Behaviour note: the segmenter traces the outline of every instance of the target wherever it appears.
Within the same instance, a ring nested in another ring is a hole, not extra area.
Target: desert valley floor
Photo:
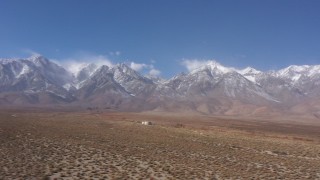
[[[83,112],[19,110],[1,109],[0,114],[0,179],[320,179],[320,120],[309,121],[285,119],[213,117],[187,114],[178,115],[162,113],[138,113],[100,112],[87,111]],[[150,121],[154,124],[149,126],[142,125],[140,121]]]

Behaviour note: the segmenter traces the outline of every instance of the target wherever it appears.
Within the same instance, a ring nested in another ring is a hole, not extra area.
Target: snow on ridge
[[[262,73],[262,71],[257,70],[251,67],[248,67],[240,70],[236,70],[236,72],[237,72],[243,76],[250,81],[256,83],[256,77],[257,75]]]
[[[293,73],[301,73],[307,70],[310,66],[305,65],[299,66],[296,65],[292,65],[283,69],[281,69],[276,73],[280,76],[291,76],[288,74]]]
[[[254,68],[250,67],[246,67],[246,68],[238,70],[236,70],[239,74],[243,75],[248,74],[258,74],[263,72],[258,70],[257,70]]]
[[[32,55],[26,59],[32,61],[36,60],[40,58],[44,58],[45,57],[39,54],[34,54]]]
[[[63,88],[68,91],[70,91],[74,86],[70,83],[66,83],[68,84],[63,85]]]
[[[20,73],[15,77],[18,78],[27,73],[30,72],[31,68],[30,70],[30,67],[24,64],[22,70],[21,69]]]
[[[216,72],[221,74],[225,74],[231,72],[235,71],[234,70],[234,68],[232,68],[226,67],[222,65],[216,61],[212,60],[208,60],[210,61],[207,61],[207,63],[197,68],[192,71],[191,70],[191,74],[197,73],[198,72],[209,68],[211,71],[212,72]]]
[[[1,59],[0,60],[0,64],[6,64],[11,63],[18,60],[20,59],[6,59],[8,58],[4,59],[5,58]]]
[[[210,70],[218,70],[225,74],[226,73],[228,73],[234,71],[233,68],[229,68],[221,65],[221,64],[215,61],[212,61],[208,63],[207,66],[208,66],[212,69]]]
[[[320,74],[320,65],[314,65],[316,66],[312,66],[309,71],[308,74],[309,72],[309,76],[313,76],[317,74]]]
[[[292,65],[288,67],[280,70],[276,72],[275,76],[277,76],[283,78],[290,79],[291,81],[291,83],[295,83],[299,81],[302,76],[308,77],[309,78],[318,75],[320,75],[320,65],[312,65],[314,66],[308,65],[302,65],[300,66],[296,65]]]

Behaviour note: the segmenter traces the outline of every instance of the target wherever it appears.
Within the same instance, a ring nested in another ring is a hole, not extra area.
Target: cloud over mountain
[[[150,77],[151,76],[156,76],[154,77],[159,76],[160,76],[161,73],[162,72],[156,69],[152,68],[149,72]]]
[[[131,68],[136,71],[141,72],[145,70],[149,71],[148,72],[148,75],[156,77],[160,75],[161,73],[161,71],[155,68],[153,64],[149,64],[139,63],[131,62],[130,64],[130,68]]]
[[[217,62],[214,60],[203,60],[199,59],[201,60],[197,59],[184,59],[181,61],[181,65],[182,65],[190,72],[200,67],[210,63],[211,62]]]
[[[104,56],[88,56],[78,59],[69,59],[60,66],[44,57],[36,54],[29,58],[0,59],[0,105],[23,105],[56,104],[90,106],[104,106],[121,110],[134,110],[138,111],[151,110],[171,111],[175,112],[182,111],[189,111],[208,114],[254,114],[263,111],[269,113],[282,111],[293,113],[316,114],[320,112],[320,104],[317,100],[320,96],[320,66],[291,66],[278,71],[262,72],[249,67],[242,70],[237,70],[231,67],[226,67],[213,60],[183,60],[185,67],[192,72],[179,74],[170,79],[164,80],[154,76],[159,76],[161,72],[151,65],[132,62],[128,63],[114,63]]]
[[[72,73],[75,74],[77,73],[85,66],[92,63],[92,64],[96,64],[100,66],[102,65],[106,65],[112,67],[114,64],[107,56],[101,55],[85,54],[85,55],[68,58],[59,60],[54,60],[56,61]]]
[[[146,64],[142,63],[141,64],[139,63],[131,62],[130,64],[130,68],[131,68],[136,71],[140,71],[144,69],[145,68],[149,68],[150,66]]]

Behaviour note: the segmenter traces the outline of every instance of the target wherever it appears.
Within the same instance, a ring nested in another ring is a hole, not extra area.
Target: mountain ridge
[[[110,67],[106,65],[98,65],[91,63],[84,65],[75,74],[42,56],[34,56],[24,59],[0,59],[0,105],[30,105],[47,104],[73,106],[77,105],[88,106],[99,106],[121,110],[148,111],[152,110],[175,111],[192,111],[207,114],[247,114],[259,112],[263,109],[269,109],[267,113],[281,110],[286,113],[314,113],[305,108],[301,108],[302,104],[310,104],[309,101],[316,102],[315,99],[320,99],[320,65],[309,66],[311,65],[298,66],[294,65],[275,71],[269,71],[265,72],[249,67],[240,70],[232,67],[226,67],[215,61],[210,61],[206,64],[195,69],[188,73],[181,73],[169,79],[165,80],[158,78],[145,76],[134,70],[124,63],[117,64]],[[320,105],[310,109],[316,113],[320,112]],[[243,108],[243,112],[238,110]]]

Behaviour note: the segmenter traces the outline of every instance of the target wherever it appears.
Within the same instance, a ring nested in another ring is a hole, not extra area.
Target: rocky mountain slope
[[[25,106],[32,105],[60,105],[90,107],[95,106],[107,109],[113,109],[131,111],[150,111],[195,112],[207,114],[227,114],[231,115],[240,114],[248,115],[253,114],[264,115],[262,114],[292,113],[309,114],[319,116],[320,103],[320,66],[292,66],[276,71],[262,72],[249,67],[242,70],[226,67],[216,62],[212,61],[187,74],[181,73],[168,80],[144,76],[135,71],[123,63],[109,67],[105,65],[99,66],[95,64],[86,64],[76,73],[69,72],[64,68],[42,56],[34,56],[24,59],[0,59],[0,104]]]

